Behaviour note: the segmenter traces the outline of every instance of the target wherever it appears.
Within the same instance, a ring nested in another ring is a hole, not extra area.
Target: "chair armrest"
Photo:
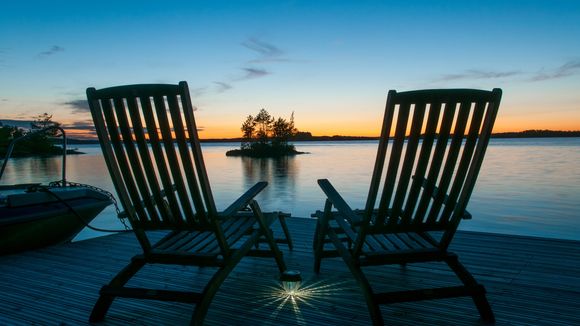
[[[219,213],[219,217],[228,217],[233,215],[240,210],[248,205],[252,199],[262,191],[268,184],[267,182],[259,182],[249,189],[229,206],[223,211]]]
[[[328,223],[328,218],[334,218],[334,220],[342,230],[346,236],[348,236],[349,240],[354,242],[357,238],[357,232],[352,228],[356,224],[360,224],[361,218],[355,213],[327,179],[319,179],[318,183],[321,188],[327,197],[327,203],[325,208],[325,212],[329,212],[331,216],[324,216],[322,222],[323,224]],[[342,218],[335,218],[336,216],[330,210],[333,205],[335,207]]]
[[[362,222],[361,217],[354,212],[338,192],[327,179],[319,179],[318,184],[329,200],[338,211],[352,224],[358,224]]]
[[[467,220],[472,219],[472,215],[466,210],[464,213],[464,216],[463,214],[462,219],[466,219]]]

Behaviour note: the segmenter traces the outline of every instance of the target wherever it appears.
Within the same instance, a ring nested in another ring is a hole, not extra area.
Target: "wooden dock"
[[[489,300],[495,313],[498,325],[580,325],[580,242],[471,232],[459,232],[451,247],[477,279],[487,287]],[[296,245],[292,253],[283,245],[284,256],[290,268],[300,270],[304,279],[302,296],[293,299],[282,294],[277,280],[279,274],[272,258],[244,258],[222,285],[211,305],[206,320],[206,325],[370,325],[370,319],[361,293],[340,258],[323,261],[321,274],[317,276],[312,272],[312,239],[315,220],[292,218],[287,220]],[[19,254],[0,257],[0,325],[88,325],[88,318],[101,286],[109,281],[140,249],[132,233],[124,233]],[[381,306],[385,323],[391,325],[476,325],[480,323],[478,312],[469,298],[461,298]],[[191,316],[193,305],[153,301],[116,299],[102,325],[187,325]],[[444,264],[417,264],[402,268],[398,266],[375,268],[368,275],[371,281],[389,289],[413,288],[418,285],[448,285],[457,283]],[[135,277],[134,285],[154,285],[162,289],[186,289],[196,285],[196,280],[206,281],[212,270],[188,267],[153,266]]]

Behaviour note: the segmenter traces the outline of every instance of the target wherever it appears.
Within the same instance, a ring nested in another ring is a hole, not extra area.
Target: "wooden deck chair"
[[[461,296],[471,296],[484,322],[494,322],[494,316],[485,294],[485,290],[448,249],[461,219],[471,218],[466,208],[482,163],[501,99],[501,89],[490,91],[463,89],[423,90],[403,92],[389,91],[377,155],[365,209],[361,210],[352,210],[327,179],[317,180],[327,198],[324,209],[313,214],[318,220],[314,242],[315,260],[315,272],[319,272],[322,258],[341,256],[361,288],[374,324],[383,325],[379,304],[384,304]],[[366,266],[425,262],[441,261],[446,263],[462,282],[460,286],[380,293],[374,292],[362,268]]]
[[[203,159],[187,83],[182,81],[178,85],[149,84],[121,86],[102,89],[87,88],[87,95],[92,115],[106,163],[125,214],[143,250],[142,254],[136,255],[123,270],[101,289],[99,298],[92,311],[89,321],[102,321],[115,297],[150,299],[191,303],[197,304],[190,324],[202,324],[209,305],[221,284],[240,260],[247,255],[274,257],[280,271],[287,269],[269,226],[278,217],[278,213],[262,213],[258,204],[253,198],[268,184],[260,181],[222,212],[217,212]],[[149,263],[188,265],[218,268],[201,293],[126,287],[125,285],[144,265]],[[167,230],[167,235],[154,244],[149,240],[148,231]],[[268,250],[256,248],[260,240],[268,242]],[[284,220],[281,218],[288,241],[290,239]]]

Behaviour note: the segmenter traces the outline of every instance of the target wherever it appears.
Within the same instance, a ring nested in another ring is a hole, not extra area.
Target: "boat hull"
[[[0,208],[0,255],[4,255],[61,243],[69,242],[105,208],[111,204],[111,200],[101,193],[90,189],[79,189],[65,192],[61,191],[53,192],[63,199],[55,200],[55,195],[40,193],[23,194],[13,195],[13,205],[8,204]]]

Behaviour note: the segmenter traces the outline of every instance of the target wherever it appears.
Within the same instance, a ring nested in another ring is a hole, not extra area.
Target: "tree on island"
[[[16,144],[12,153],[12,157],[19,157],[41,155],[39,156],[50,155],[62,155],[62,147],[53,145],[51,138],[59,134],[56,129],[45,132],[38,132],[39,130],[53,126],[57,127],[61,124],[52,120],[52,115],[45,113],[35,117],[29,130],[24,129],[13,126],[0,126],[0,155],[5,156],[11,141],[26,135],[31,135]],[[69,150],[68,153],[78,153],[75,151]]]
[[[294,124],[294,113],[292,113],[289,121],[281,117],[276,119],[270,115],[268,111],[262,108],[256,116],[249,115],[241,125],[242,137],[241,145],[239,150],[231,150],[226,153],[227,156],[273,157],[277,157],[291,155],[300,154],[301,152],[296,151],[294,145],[288,143],[289,139],[298,132]]]

